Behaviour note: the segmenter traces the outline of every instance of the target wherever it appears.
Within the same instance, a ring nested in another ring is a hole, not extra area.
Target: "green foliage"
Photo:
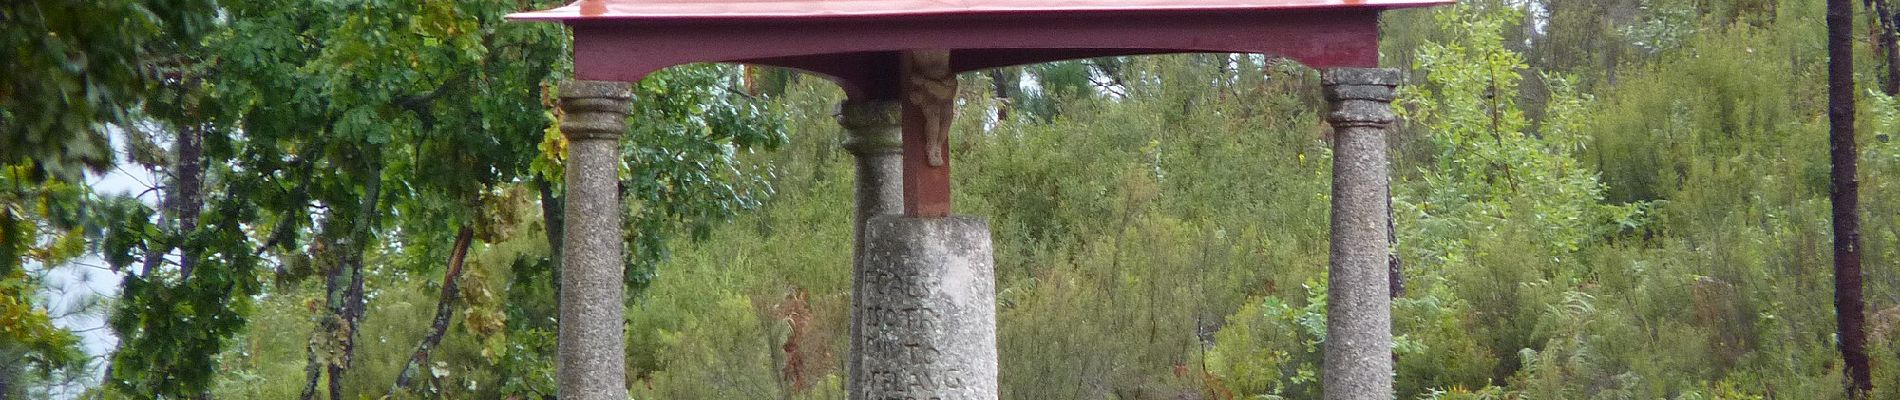
[[[112,164],[112,149],[106,137],[108,124],[127,128],[135,122],[134,109],[170,71],[170,60],[161,59],[164,50],[197,46],[199,36],[211,25],[216,4],[210,0],[117,0],[74,2],[51,0],[22,0],[0,5],[0,59],[8,60],[7,73],[0,77],[0,165],[25,167],[29,179],[36,181],[52,177],[75,181],[86,171],[102,171]]]
[[[40,285],[36,275],[85,254],[88,241],[80,227],[91,194],[80,185],[84,172],[104,171],[114,160],[107,134],[109,127],[129,128],[135,126],[137,108],[172,71],[161,55],[172,49],[195,46],[212,17],[213,2],[202,0],[159,1],[121,0],[75,3],[31,0],[0,4],[0,59],[7,60],[7,73],[0,75],[0,207],[0,351],[10,369],[29,364],[44,374],[84,364],[76,336],[54,326],[41,305],[34,304]]]
[[[740,163],[740,154],[777,148],[787,140],[780,120],[771,114],[766,105],[739,92],[738,69],[727,66],[702,65],[671,69],[651,76],[638,85],[630,130],[622,145],[624,200],[630,208],[627,229],[629,268],[626,278],[634,293],[644,289],[654,279],[656,264],[667,257],[668,233],[681,232],[701,241],[710,235],[712,224],[725,221],[740,211],[756,208],[772,191],[763,169]]]
[[[77,336],[53,325],[44,304],[39,304],[40,274],[68,263],[86,252],[84,200],[91,194],[86,188],[57,180],[34,180],[34,168],[26,166],[0,167],[0,359],[6,366],[0,374],[16,374],[30,367],[40,378],[84,365],[84,355],[80,350]]]
[[[1444,29],[1462,32],[1447,43],[1429,43],[1419,50],[1416,66],[1427,78],[1401,101],[1412,106],[1406,115],[1425,129],[1436,152],[1433,166],[1424,173],[1417,198],[1399,206],[1418,216],[1421,232],[1405,235],[1420,239],[1410,243],[1429,254],[1424,259],[1456,263],[1463,257],[1467,232],[1501,232],[1499,222],[1522,218],[1530,220],[1535,242],[1545,244],[1544,253],[1559,257],[1616,230],[1637,227],[1636,206],[1615,207],[1599,204],[1605,190],[1595,174],[1570,155],[1582,149],[1586,140],[1579,128],[1585,125],[1584,115],[1592,106],[1594,100],[1576,93],[1563,77],[1547,76],[1542,80],[1552,88],[1545,119],[1535,131],[1516,99],[1523,71],[1528,67],[1519,54],[1504,47],[1502,34],[1506,26],[1518,18],[1518,9],[1504,6],[1461,6],[1438,15]]]
[[[2,180],[0,308],[0,357],[55,370],[78,362],[72,334],[55,329],[34,296],[37,272],[96,247],[127,279],[110,324],[121,338],[107,397],[292,398],[302,394],[310,365],[351,358],[338,383],[344,398],[546,398],[554,395],[561,170],[565,149],[550,89],[566,75],[567,42],[557,26],[502,23],[501,14],[539,4],[396,0],[272,3],[230,0],[191,45],[156,46],[183,74],[139,100],[147,128],[132,135],[135,161],[169,174],[177,156],[146,154],[170,136],[204,133],[207,183],[199,225],[182,230],[172,213],[125,199],[96,200],[78,186],[34,178],[39,165],[17,164]],[[1403,399],[1740,399],[1840,397],[1829,294],[1818,4],[1812,0],[1479,2],[1387,15],[1385,54],[1413,73],[1399,104],[1406,120],[1391,135],[1398,248],[1408,292],[1393,300],[1397,390]],[[1330,162],[1316,71],[1282,59],[1255,55],[1182,55],[1081,60],[968,75],[952,140],[958,213],[989,217],[995,240],[1003,398],[1319,398]],[[842,94],[814,77],[709,64],[670,69],[640,83],[622,154],[629,269],[629,390],[640,398],[840,398],[847,354],[852,166],[832,113]],[[1900,260],[1900,143],[1900,103],[1871,92],[1863,103],[1866,261],[1873,266]],[[428,329],[454,233],[465,225],[477,231],[444,338],[412,389],[389,387]],[[1876,374],[1893,381],[1900,281],[1876,272],[1868,280]]]
[[[1467,367],[1492,365],[1487,375],[1473,369],[1443,368],[1440,373],[1402,380],[1410,390],[1483,387],[1520,373],[1530,359],[1520,355],[1540,347],[1535,318],[1567,288],[1583,284],[1589,277],[1578,273],[1578,253],[1620,233],[1642,228],[1644,203],[1616,205],[1603,203],[1606,187],[1575,156],[1587,141],[1582,130],[1595,103],[1560,76],[1541,76],[1548,93],[1540,121],[1531,121],[1516,95],[1528,66],[1520,54],[1505,47],[1503,34],[1520,16],[1517,7],[1493,4],[1460,5],[1437,14],[1440,29],[1454,33],[1442,42],[1429,42],[1418,50],[1414,65],[1426,78],[1403,96],[1408,118],[1424,130],[1433,155],[1415,183],[1395,189],[1400,249],[1414,272],[1410,277],[1422,303],[1449,305],[1475,314],[1466,325],[1477,329],[1467,334],[1441,336],[1444,326],[1430,323],[1413,326],[1429,335],[1427,349],[1435,344],[1465,358],[1452,358]],[[1486,344],[1490,354],[1472,354],[1468,340]]]
[[[773,321],[760,319],[752,301],[741,295],[729,295],[704,307],[705,312],[687,317],[677,333],[660,331],[657,345],[667,348],[660,363],[672,366],[654,373],[650,379],[653,384],[635,392],[638,397],[663,398],[777,398],[782,389],[776,371],[779,367],[772,358],[777,352],[778,336]]]
[[[1235,312],[1226,325],[1215,337],[1216,346],[1209,351],[1206,362],[1217,376],[1223,377],[1223,385],[1239,397],[1278,399],[1314,397],[1320,393],[1321,350],[1325,335],[1325,287],[1317,282],[1308,282],[1304,286],[1307,290],[1303,306],[1295,307],[1276,297],[1268,296],[1263,301],[1248,304]]]
[[[541,173],[558,172],[559,146],[534,152],[544,137],[519,133],[542,132],[559,123],[549,118],[550,86],[565,75],[567,43],[565,31],[550,25],[503,23],[503,14],[542,5],[495,1],[457,2],[388,1],[275,3],[236,0],[219,3],[220,19],[209,27],[204,44],[179,51],[187,76],[147,109],[167,135],[206,131],[206,216],[195,229],[180,229],[173,211],[155,212],[127,199],[116,202],[104,254],[127,274],[112,325],[123,341],[113,360],[114,388],[134,397],[190,397],[209,391],[220,353],[243,360],[261,356],[329,371],[334,394],[378,395],[424,333],[382,323],[385,292],[406,290],[390,281],[410,276],[438,276],[456,228],[476,226],[485,242],[512,242],[508,236],[526,232],[544,244],[548,228],[518,226],[526,215],[559,209],[559,197],[543,196],[540,211],[519,184],[533,180],[557,193],[559,181]],[[735,154],[783,142],[781,131],[757,104],[727,92],[734,69],[705,66],[663,72],[640,87],[639,123],[629,132],[627,188],[636,283],[651,278],[650,265],[665,256],[665,238],[680,230],[704,232],[706,225],[754,205],[769,189],[734,166]],[[500,298],[527,295],[551,296],[555,261],[545,245],[538,252],[498,262],[505,269],[474,272],[457,304],[466,307],[457,320],[472,336],[451,335],[430,368],[432,392],[516,394],[550,391],[551,299],[505,307]],[[290,347],[306,352],[228,354],[223,346],[245,329],[250,301],[296,295],[307,288],[319,291],[300,308],[275,311],[303,314],[301,328],[273,324],[274,332],[316,330]],[[257,368],[256,372],[293,372],[268,379],[288,387],[306,381],[301,369]],[[499,373],[433,375],[471,367],[461,363],[505,368]],[[255,391],[295,397],[297,389]],[[435,382],[447,379],[469,383],[447,388]],[[274,278],[276,290],[267,294],[259,286]],[[505,278],[522,277],[519,291]],[[146,268],[123,268],[142,259]]]
[[[242,202],[226,198],[214,201],[199,229],[179,235],[167,235],[147,223],[152,212],[134,200],[121,198],[108,207],[114,221],[125,221],[109,227],[105,238],[113,258],[109,261],[115,269],[132,270],[129,260],[165,256],[151,254],[163,246],[179,248],[182,257],[192,258],[198,265],[191,273],[126,274],[121,284],[120,301],[116,303],[108,324],[122,343],[110,362],[114,367],[106,382],[115,388],[148,397],[205,392],[218,369],[210,356],[224,351],[225,339],[244,328],[252,297],[260,290],[256,271],[261,263],[240,224],[252,214]]]
[[[1399,393],[1420,394],[1463,388],[1484,388],[1491,383],[1492,375],[1501,363],[1491,347],[1492,343],[1471,331],[1471,321],[1476,309],[1469,301],[1446,299],[1452,297],[1441,293],[1393,298],[1396,365],[1397,375],[1395,385]]]

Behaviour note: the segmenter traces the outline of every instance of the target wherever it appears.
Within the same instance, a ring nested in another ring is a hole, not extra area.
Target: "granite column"
[[[1334,140],[1327,334],[1323,365],[1324,400],[1388,400],[1394,397],[1390,292],[1388,270],[1388,226],[1389,196],[1386,130],[1395,119],[1390,104],[1401,75],[1397,69],[1369,68],[1334,68],[1322,72],[1322,85],[1331,110],[1326,119],[1334,127]]]
[[[564,183],[565,197],[562,268],[560,281],[557,378],[560,398],[570,400],[621,400],[629,397],[625,383],[624,318],[624,245],[621,222],[624,211],[618,187],[619,145],[626,128],[625,121],[630,111],[631,89],[627,82],[571,81],[560,86],[560,106],[564,115],[560,128],[568,141]]]
[[[902,214],[902,172],[900,103],[894,100],[848,100],[839,105],[837,121],[847,132],[843,148],[854,155],[856,166],[852,271],[852,307],[850,317],[850,349],[853,355],[847,361],[847,387],[854,394],[864,376],[858,354],[863,351],[862,313],[867,308],[866,297],[862,291],[865,287],[865,224],[872,216]]]

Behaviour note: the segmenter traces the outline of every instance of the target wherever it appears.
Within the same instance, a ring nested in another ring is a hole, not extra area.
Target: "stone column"
[[[626,129],[625,121],[630,111],[631,88],[625,82],[571,81],[560,86],[560,106],[565,115],[560,127],[569,144],[565,175],[565,220],[559,306],[558,359],[557,372],[560,398],[570,400],[622,400],[628,397],[625,381],[624,356],[624,269],[621,201],[618,187],[619,141]]]
[[[858,324],[863,336],[862,346],[851,354],[862,372],[849,398],[856,400],[917,399],[963,400],[994,400],[998,398],[996,324],[992,250],[987,222],[971,217],[917,217],[886,215],[873,217],[865,227],[864,272],[858,291],[862,299],[857,302]]]
[[[1324,400],[1388,400],[1394,397],[1391,323],[1388,272],[1388,165],[1385,140],[1386,128],[1396,119],[1389,107],[1401,75],[1397,69],[1361,68],[1337,68],[1324,71],[1322,77],[1325,96],[1332,108],[1326,119],[1335,128],[1327,330],[1323,370]]]
[[[861,290],[865,287],[864,272],[865,224],[872,216],[902,214],[902,208],[900,103],[893,100],[859,101],[848,100],[839,105],[838,123],[845,128],[847,136],[843,147],[854,155],[856,164],[852,274],[853,303],[850,318],[850,349],[853,355],[862,351],[861,311],[866,305]],[[863,376],[857,356],[847,358],[847,389],[856,388]]]

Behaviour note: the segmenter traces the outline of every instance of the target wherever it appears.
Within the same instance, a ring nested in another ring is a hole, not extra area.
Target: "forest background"
[[[10,60],[0,90],[0,340],[0,398],[549,398],[553,393],[554,322],[563,145],[550,92],[570,72],[566,34],[559,26],[503,22],[501,15],[555,4],[496,0],[105,0],[80,4],[35,0],[0,5],[0,59]],[[1460,5],[1387,14],[1383,62],[1408,72],[1392,146],[1396,261],[1404,274],[1393,313],[1401,399],[1815,399],[1844,397],[1832,304],[1823,2],[1819,0],[1464,0]],[[1210,54],[1093,59],[966,74],[953,146],[957,212],[989,218],[994,232],[1004,399],[1317,399],[1324,317],[1329,147],[1316,71],[1273,56]],[[621,169],[628,225],[628,369],[635,399],[842,399],[850,262],[852,162],[832,113],[842,94],[821,79],[778,70],[705,65],[674,68],[639,84]],[[1900,143],[1895,17],[1883,1],[1866,1],[1855,14],[1866,297],[1876,398],[1900,398]],[[84,183],[107,170],[150,170],[147,196],[96,191]],[[75,301],[47,283],[50,275],[96,275],[121,289]],[[80,336],[110,334],[117,345],[101,354],[80,347]]]

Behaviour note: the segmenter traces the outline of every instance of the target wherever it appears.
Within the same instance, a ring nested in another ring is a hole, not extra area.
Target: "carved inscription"
[[[864,308],[863,315],[868,327],[882,330],[887,329],[898,329],[910,331],[927,331],[941,328],[940,323],[941,317],[937,310],[925,307],[886,307],[873,306]]]
[[[864,277],[871,290],[867,294],[870,301],[860,308],[862,328],[867,337],[863,350],[866,377],[861,382],[867,390],[869,400],[960,400],[976,398],[965,385],[967,378],[963,360],[948,356],[938,345],[955,336],[966,334],[953,324],[946,324],[946,315],[940,308],[958,306],[946,303],[946,297],[937,293],[938,276],[887,271],[867,271]]]
[[[947,369],[937,373],[930,371],[908,371],[872,370],[867,381],[878,399],[918,399],[949,400],[965,398],[959,389],[964,389],[963,372],[958,369]]]
[[[884,271],[865,271],[866,282],[873,290],[873,294],[879,297],[886,305],[893,304],[916,304],[926,302],[931,294],[931,287],[936,283],[934,277],[927,277]]]

